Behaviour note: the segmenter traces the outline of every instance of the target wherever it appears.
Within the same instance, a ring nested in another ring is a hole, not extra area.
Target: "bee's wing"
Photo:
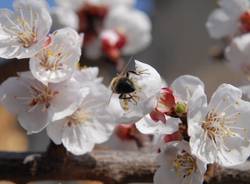
[[[118,75],[120,76],[124,76],[125,74],[128,70],[128,68],[132,68],[130,69],[133,70],[135,69],[135,57],[133,56],[131,56],[129,60],[122,70],[120,74]],[[133,63],[133,65],[130,64]]]

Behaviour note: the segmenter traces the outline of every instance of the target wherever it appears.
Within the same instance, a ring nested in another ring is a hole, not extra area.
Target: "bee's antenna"
[[[120,75],[124,75],[130,63],[135,60],[135,57],[133,56],[131,56],[128,62],[124,67],[122,70],[122,73],[121,71]]]
[[[110,96],[107,104],[109,105],[111,101],[112,97],[114,93],[112,92]]]

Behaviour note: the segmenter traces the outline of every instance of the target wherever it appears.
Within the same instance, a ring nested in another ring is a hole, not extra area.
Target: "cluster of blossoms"
[[[202,81],[194,76],[185,75],[178,78],[168,87],[162,88],[159,100],[154,110],[136,123],[138,130],[145,134],[150,134],[155,135],[159,153],[158,162],[160,166],[155,175],[154,180],[154,184],[164,184],[167,180],[173,183],[202,184],[204,179],[204,174],[206,173],[208,164],[218,164],[225,167],[230,167],[244,163],[250,155],[250,130],[248,118],[250,111],[250,102],[242,100],[242,91],[234,86],[227,84],[223,84],[215,91],[210,100],[209,105],[204,90],[204,85]]]
[[[29,65],[30,71],[19,73],[17,77],[11,77],[0,85],[0,103],[16,116],[21,126],[30,134],[38,133],[45,129],[51,140],[56,144],[63,144],[68,151],[76,155],[84,154],[93,150],[96,144],[101,144],[115,137],[117,142],[124,140],[136,140],[139,146],[141,137],[137,131],[154,136],[159,153],[158,161],[160,166],[155,175],[154,184],[163,184],[167,181],[180,184],[202,184],[208,165],[216,163],[225,167],[231,167],[245,162],[250,154],[250,127],[248,123],[248,117],[250,113],[250,102],[242,100],[242,90],[229,84],[223,84],[214,92],[208,104],[203,82],[196,77],[188,75],[180,76],[169,86],[164,84],[158,72],[151,66],[136,60],[134,70],[126,71],[126,69],[113,79],[109,88],[102,83],[102,78],[98,77],[98,67],[81,68],[77,65],[80,59],[83,35],[79,34],[72,28],[67,27],[56,30],[49,35],[52,22],[46,2],[39,0],[14,0],[14,12],[4,9],[0,11],[0,58],[29,58]],[[57,0],[59,4],[68,11],[73,11],[79,14],[80,18],[88,19],[90,15],[95,14],[98,21],[105,19],[106,24],[110,26],[114,23],[127,25],[129,29],[122,28],[124,32],[107,28],[102,34],[97,34],[97,40],[110,36],[115,42],[126,34],[132,34],[132,29],[142,23],[143,18],[132,7],[132,1],[125,0],[79,1],[73,2]],[[85,44],[89,44],[88,42],[96,32],[85,25],[81,25],[85,35]],[[232,5],[237,5],[238,1],[230,0],[225,1],[221,0],[221,4],[228,12]],[[144,37],[142,33],[131,40],[132,47],[126,48],[134,51],[138,48],[137,37]],[[138,23],[130,24],[133,20],[129,16],[135,17]],[[113,17],[112,21],[108,23],[108,17]],[[239,29],[243,33],[243,23]],[[127,14],[122,11],[133,11]],[[123,16],[117,15],[122,12]],[[238,2],[246,2],[242,0]]]
[[[98,68],[79,68],[78,63],[80,59],[83,35],[77,33],[74,29],[67,27],[56,30],[52,33],[49,33],[52,24],[52,20],[48,10],[48,6],[44,0],[15,0],[13,6],[14,11],[3,9],[0,10],[0,57],[8,59],[17,58],[17,59],[28,58],[29,66],[30,71],[18,73],[16,77],[11,77],[1,84],[0,91],[1,104],[5,106],[10,112],[16,115],[21,126],[26,130],[28,134],[39,133],[46,128],[48,135],[55,144],[63,144],[67,150],[77,155],[86,153],[92,151],[95,144],[99,144],[108,140],[112,133],[117,123],[124,122],[135,121],[139,119],[154,108],[153,105],[157,97],[158,85],[162,81],[157,71],[150,66],[135,60],[135,65],[136,69],[134,74],[129,76],[130,80],[136,83],[134,93],[130,96],[136,96],[132,104],[130,98],[118,99],[119,95],[112,95],[112,91],[102,83],[102,78],[98,78]],[[151,81],[157,86],[151,86],[146,82]]]
[[[228,62],[229,66],[236,71],[240,71],[245,77],[249,82],[250,76],[250,54],[249,56],[250,48],[250,4],[249,0],[219,0],[218,3],[219,7],[211,13],[206,24],[206,26],[211,37],[215,39],[220,39],[224,42],[226,47],[224,52],[224,56]],[[244,86],[242,88],[245,96],[250,96],[250,85]]]
[[[110,61],[116,63],[120,60],[122,55],[132,55],[148,46],[151,41],[151,23],[147,15],[143,12],[134,8],[135,4],[135,0],[56,0],[57,6],[51,10],[51,14],[54,21],[53,28],[59,28],[67,26],[71,27],[85,34],[84,44],[85,54],[88,59],[96,59],[102,57],[106,58]]]

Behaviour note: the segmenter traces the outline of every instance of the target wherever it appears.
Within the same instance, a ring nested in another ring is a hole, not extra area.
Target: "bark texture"
[[[23,153],[0,152],[0,180],[7,180],[19,183],[25,183],[31,181],[58,180],[95,180],[104,182],[106,184],[122,184],[132,182],[152,182],[154,173],[158,167],[155,161],[157,155],[155,154],[140,152],[124,152],[105,150],[97,150],[92,153],[81,156],[75,156],[65,151],[63,147],[51,144],[47,152],[45,153],[33,153],[29,152]],[[224,169],[217,172],[215,176],[211,178],[208,184],[250,184],[250,170]],[[166,184],[172,184],[171,181],[166,181]]]

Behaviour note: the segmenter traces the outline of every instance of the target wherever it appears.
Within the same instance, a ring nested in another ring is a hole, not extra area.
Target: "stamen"
[[[3,26],[3,30],[7,33],[9,33],[11,36],[16,38],[21,43],[24,48],[28,48],[32,45],[37,42],[37,35],[38,37],[36,21],[37,21],[37,16],[35,12],[33,12],[31,8],[29,8],[31,19],[31,25],[26,21],[23,14],[23,10],[19,9],[18,10],[20,13],[20,17],[17,17],[15,23],[10,17],[6,16],[5,17],[9,20],[7,21],[13,25],[11,27],[7,27]]]
[[[61,70],[63,69],[63,65],[61,61],[69,57],[70,55],[70,53],[65,52],[63,47],[59,46],[60,45],[55,45],[52,51],[50,48],[45,49],[38,55],[36,56],[39,58],[40,62],[40,66],[41,66],[47,71],[56,71]],[[65,54],[62,54],[63,53]]]
[[[29,108],[28,112],[32,112],[38,105],[42,105],[44,106],[43,111],[45,111],[50,107],[50,103],[51,101],[59,92],[51,90],[50,88],[46,86],[31,85],[27,88],[29,89],[30,97],[14,97],[18,100],[26,101],[25,102],[25,104],[29,106]]]
[[[242,131],[243,131],[243,135],[246,136],[246,131],[248,131],[244,128],[237,127],[233,126],[233,125],[237,124],[240,116],[240,112],[238,112],[231,114],[227,115],[226,111],[230,110],[233,106],[238,104],[238,102],[232,103],[231,103],[223,108],[223,109],[219,111],[219,107],[224,103],[230,100],[226,97],[219,102],[218,103],[216,107],[208,112],[206,117],[204,121],[202,121],[202,125],[201,125],[205,132],[204,140],[209,139],[211,140],[213,145],[216,150],[220,147],[225,148],[223,149],[227,151],[231,151],[225,144],[225,138],[234,137],[238,137],[242,139],[247,140],[246,137],[244,138],[237,132]]]
[[[197,170],[196,159],[190,154],[183,150],[179,153],[177,155],[173,163],[174,168],[176,172],[177,176],[184,178],[185,178],[191,175]]]
[[[69,127],[75,126],[83,123],[89,120],[90,118],[90,114],[83,109],[78,109],[75,113],[67,118],[67,123],[65,125]]]

